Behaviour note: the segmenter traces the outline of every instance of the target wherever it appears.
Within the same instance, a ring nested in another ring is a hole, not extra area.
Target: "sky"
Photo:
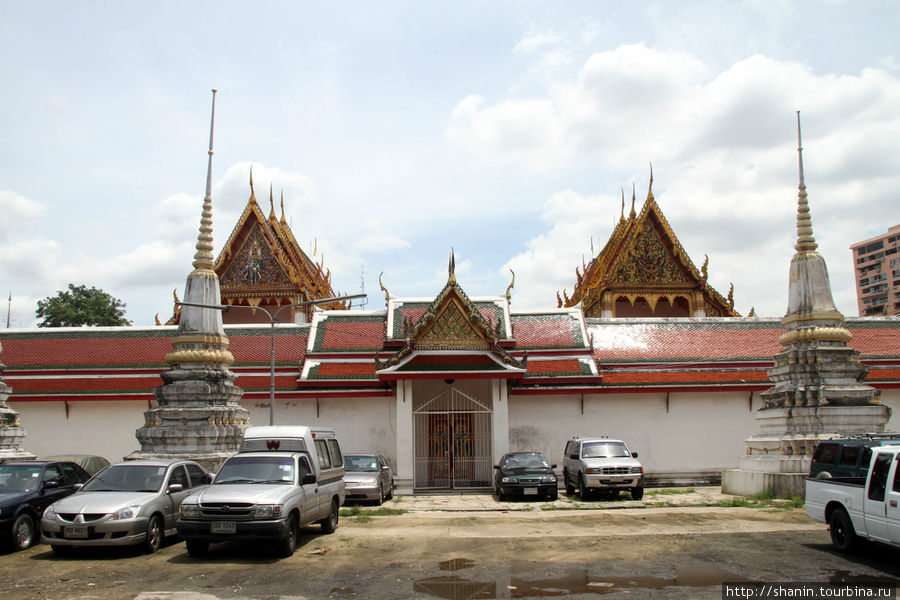
[[[37,302],[73,284],[100,288],[126,303],[126,317],[139,326],[172,315],[172,291],[182,296],[195,248],[206,179],[212,88],[217,88],[212,182],[214,253],[226,242],[248,198],[251,164],[257,198],[267,207],[270,185],[303,249],[330,269],[337,293],[369,293],[366,309],[384,309],[378,276],[394,297],[434,297],[447,281],[448,255],[455,252],[457,280],[470,297],[502,295],[515,271],[512,310],[556,308],[556,292],[572,292],[576,269],[603,247],[620,215],[622,190],[636,190],[638,212],[646,198],[652,162],[654,197],[697,268],[709,256],[709,283],[724,296],[733,283],[736,311],[780,318],[786,312],[790,257],[794,254],[798,178],[796,110],[801,110],[804,167],[815,237],[828,266],[836,307],[847,316],[858,315],[849,245],[882,233],[900,220],[900,8],[895,1],[544,1],[220,2],[73,2],[0,0],[0,292],[12,327],[33,327]]]

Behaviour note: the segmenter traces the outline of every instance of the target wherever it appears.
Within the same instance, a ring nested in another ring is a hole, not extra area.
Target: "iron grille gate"
[[[414,410],[415,460],[415,489],[459,489],[490,488],[492,484],[492,409],[456,388],[450,387]]]

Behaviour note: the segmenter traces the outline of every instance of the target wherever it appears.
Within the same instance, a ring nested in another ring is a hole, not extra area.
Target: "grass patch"
[[[355,518],[360,519],[364,517],[366,521],[359,522],[368,522],[374,516],[390,516],[404,514],[408,512],[406,509],[401,509],[382,506],[370,509],[364,509],[358,505],[354,505],[340,510],[340,516],[347,518]]]
[[[802,497],[796,496],[788,499],[780,498],[776,498],[774,494],[771,490],[765,490],[759,493],[748,496],[737,496],[724,500],[719,501],[715,506],[728,507],[769,508],[774,508],[788,510],[802,508],[806,505]]]
[[[692,488],[681,489],[673,488],[659,488],[661,489],[651,490],[646,492],[645,495],[648,496],[659,496],[680,495],[694,493],[696,489]]]

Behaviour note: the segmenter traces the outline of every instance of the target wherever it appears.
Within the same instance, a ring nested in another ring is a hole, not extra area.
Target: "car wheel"
[[[644,487],[636,487],[630,489],[631,496],[633,500],[642,500],[644,492]]]
[[[376,507],[377,506],[381,506],[383,504],[384,500],[384,494],[383,490],[379,484],[378,492],[378,496],[375,502]]]
[[[209,546],[209,542],[204,542],[193,540],[186,540],[186,547],[188,554],[194,557],[198,557],[203,556],[208,552]]]
[[[293,555],[296,548],[298,533],[298,528],[297,519],[295,514],[291,514],[288,520],[288,531],[286,536],[278,541],[276,547],[277,554],[283,558]]]
[[[145,552],[149,554],[155,553],[161,546],[163,538],[163,526],[161,517],[158,515],[152,515],[147,526],[146,536],[143,545]]]
[[[576,489],[574,485],[570,481],[568,473],[565,470],[563,473],[564,485],[566,494],[570,496],[574,495]]]
[[[14,521],[11,529],[12,535],[13,550],[24,550],[30,547],[34,542],[36,535],[34,520],[30,514],[26,513],[21,513]]]
[[[587,486],[583,475],[579,475],[579,488],[581,499],[585,501],[591,498],[593,494],[592,493]]]
[[[386,499],[392,499],[394,494],[394,482],[395,481],[391,480],[386,497]]]
[[[554,489],[548,495],[548,500],[551,501],[556,501],[558,498],[558,490]]]
[[[856,543],[856,534],[851,519],[845,510],[841,509],[836,509],[831,515],[829,519],[829,526],[831,538],[834,545],[840,552],[848,552],[852,551]]]
[[[501,488],[498,483],[495,487],[495,493],[499,501],[500,500],[504,500],[504,496]]]
[[[328,517],[320,521],[322,533],[327,534],[333,533],[338,528],[339,514],[339,508],[337,499],[332,499]]]

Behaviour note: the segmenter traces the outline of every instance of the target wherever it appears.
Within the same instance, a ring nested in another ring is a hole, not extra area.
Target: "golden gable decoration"
[[[708,284],[708,257],[699,271],[678,240],[652,194],[653,175],[651,166],[650,182],[646,200],[639,215],[635,213],[635,194],[633,190],[630,216],[625,219],[623,191],[621,216],[604,248],[582,270],[576,269],[576,282],[571,297],[565,289],[562,294],[557,293],[558,307],[572,307],[580,304],[586,317],[668,317],[741,316],[734,310],[733,287],[727,300]]]

